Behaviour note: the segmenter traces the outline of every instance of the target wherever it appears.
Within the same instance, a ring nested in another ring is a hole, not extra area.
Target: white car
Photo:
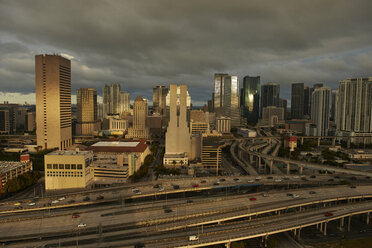
[[[275,182],[282,182],[282,180],[280,179],[275,179]]]
[[[56,200],[52,201],[53,204],[55,204],[59,202],[59,200]]]
[[[255,178],[257,179],[255,180],[260,180],[262,178],[259,176]]]
[[[246,182],[251,183],[255,182],[253,181],[255,180],[249,180]]]
[[[84,227],[88,226],[84,223],[80,223],[78,226],[78,228]]]
[[[138,191],[140,191],[136,188],[132,188],[132,192],[134,192],[134,193]]]
[[[293,194],[292,197],[294,198],[298,198],[300,196],[297,194]]]
[[[163,187],[159,187],[158,191],[160,192],[165,190],[164,189]]]
[[[298,179],[300,177],[298,176],[293,176],[294,179]]]
[[[36,205],[36,203],[34,202],[32,202],[27,205],[32,206]]]
[[[57,200],[62,201],[66,199],[65,197],[62,197]]]
[[[195,241],[199,240],[199,237],[196,235],[192,235],[190,236],[189,237],[189,241]]]
[[[138,195],[139,195],[143,193],[139,190],[134,193]]]

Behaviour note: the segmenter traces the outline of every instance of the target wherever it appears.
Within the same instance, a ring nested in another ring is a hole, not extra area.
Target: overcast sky
[[[103,84],[120,83],[123,91],[129,91],[133,100],[138,93],[152,100],[152,86],[187,83],[193,103],[199,105],[209,99],[212,93],[214,72],[225,72],[238,75],[241,82],[244,75],[261,76],[261,84],[272,82],[281,83],[281,97],[290,98],[290,83],[302,82],[308,85],[320,82],[337,89],[338,81],[350,77],[372,76],[372,1],[364,0],[304,0],[282,1],[220,0],[120,0],[115,1],[49,0],[42,1],[32,0],[0,0],[0,101],[35,103],[34,55],[42,53],[59,53],[72,58],[72,84],[73,94],[79,87],[95,87],[101,95]]]

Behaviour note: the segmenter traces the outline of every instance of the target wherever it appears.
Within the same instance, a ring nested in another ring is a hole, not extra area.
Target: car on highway
[[[355,187],[357,186],[353,185],[349,188],[357,188]]]
[[[17,202],[13,205],[18,206],[22,204],[18,202]]]
[[[16,210],[23,209],[23,207],[21,206],[16,206],[14,209]]]
[[[139,190],[134,193],[137,195],[139,195],[143,193]]]
[[[223,178],[219,179],[220,183],[221,182],[227,181]]]
[[[72,216],[72,218],[79,218],[80,217],[79,213],[73,213]]]
[[[53,200],[52,203],[53,204],[59,203],[59,200]]]
[[[180,186],[178,185],[173,185],[173,189],[180,189]]]
[[[323,215],[326,217],[334,216],[333,215],[333,213],[331,212],[327,212]]]
[[[296,175],[292,177],[295,179],[298,179],[300,177]]]
[[[171,213],[173,211],[171,209],[167,208],[165,210],[164,208],[164,213]]]
[[[262,178],[259,176],[254,179],[259,180]]]
[[[217,186],[221,183],[217,181],[212,184],[215,186]]]
[[[297,194],[292,194],[293,199],[294,198],[298,198],[300,196]]]
[[[238,180],[239,182],[239,178],[234,178],[233,180],[237,182]]]
[[[309,191],[309,194],[316,194],[316,192],[314,191]]]
[[[253,183],[255,181],[253,180],[247,180],[248,183]]]
[[[87,225],[84,223],[80,223],[78,226],[78,228],[86,227]]]
[[[75,203],[75,200],[69,200],[68,203],[70,204]]]
[[[268,197],[270,195],[267,193],[262,193],[263,198],[264,197]]]
[[[65,197],[62,197],[57,200],[62,201],[66,199]]]
[[[267,179],[273,179],[273,177],[272,176],[268,176]]]
[[[199,187],[199,184],[193,184],[192,187],[195,188]]]
[[[100,196],[97,196],[96,200],[103,200],[104,198],[104,196],[102,195],[98,195]]]
[[[152,187],[155,189],[159,188],[161,185],[160,184],[156,184]]]
[[[316,176],[315,175],[311,175],[310,178],[316,178]]]
[[[278,182],[282,182],[282,180],[280,179],[276,179],[273,181]]]
[[[193,203],[193,200],[189,199],[185,202],[189,203]]]
[[[27,205],[31,206],[35,206],[37,204],[34,202],[32,202]]]
[[[139,190],[136,188],[132,188],[132,192],[136,193],[135,192]]]
[[[251,196],[250,201],[256,201],[258,199],[254,197],[252,197]]]
[[[205,180],[201,180],[200,183],[204,184],[208,181]]]
[[[87,196],[83,198],[83,201],[89,201],[91,199]]]

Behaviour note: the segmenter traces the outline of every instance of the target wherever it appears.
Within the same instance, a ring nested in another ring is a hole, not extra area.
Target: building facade
[[[253,77],[247,76],[246,75],[243,79],[243,85],[241,97],[244,116],[247,118],[247,122],[252,124],[256,124],[258,122],[259,114],[260,91],[260,76]]]
[[[230,75],[224,77],[224,85],[223,96],[222,113],[223,115],[231,118],[231,125],[232,127],[236,127],[241,126],[241,116],[239,100],[239,83],[238,78],[239,77]]]
[[[221,133],[230,133],[231,131],[231,118],[222,116],[216,118],[216,123],[217,131]]]
[[[203,167],[210,168],[216,168],[217,170],[221,167],[222,153],[222,148],[221,144],[222,134],[215,131],[213,132],[202,133],[201,148],[201,162]]]
[[[146,125],[146,120],[148,112],[148,103],[139,95],[134,102],[133,107],[133,125],[132,127],[128,129],[128,134],[125,138],[139,138],[148,139],[150,135],[149,134],[149,130]]]
[[[304,117],[304,84],[302,83],[294,83],[292,84],[291,101],[291,118],[294,119],[303,119]]]
[[[328,87],[321,87],[316,89],[315,89],[313,93],[312,92],[312,97],[311,116],[312,124],[314,124],[316,128],[316,136],[324,136],[328,135],[329,125],[330,102],[331,93],[331,89]]]
[[[81,88],[76,90],[77,102],[77,118],[76,131],[76,135],[92,135],[97,129],[97,93],[96,89],[90,88]]]
[[[216,116],[218,116],[222,115],[222,109],[224,102],[224,77],[229,75],[225,73],[216,73],[214,76],[214,93],[213,98],[214,102],[213,107],[214,105],[214,111],[216,114]]]
[[[166,166],[187,165],[189,157],[191,157],[191,136],[188,124],[187,117],[188,93],[187,89],[187,85],[175,85],[171,84],[169,92],[169,121],[165,141],[166,145],[163,163]]]
[[[71,61],[58,55],[35,55],[35,73],[36,95],[36,125],[37,145],[45,149],[58,148],[59,150],[63,150],[73,144],[72,143],[71,105]]]
[[[166,104],[166,97],[168,93],[168,88],[165,86],[155,86],[157,87],[153,88],[153,112],[162,116],[166,116],[167,115],[166,112],[167,109]]]
[[[130,93],[126,92],[120,92],[120,102],[119,100],[120,108],[119,113],[121,114],[125,113],[129,113],[131,109],[130,108]]]
[[[275,83],[267,83],[261,87],[261,115],[262,117],[262,112],[264,107],[272,106],[277,107],[279,107],[279,99],[280,88],[279,84]]]

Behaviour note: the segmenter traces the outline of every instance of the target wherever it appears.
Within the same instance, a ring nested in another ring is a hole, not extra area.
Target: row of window
[[[47,171],[47,176],[50,176],[55,177],[53,176],[60,177],[82,177],[83,175],[83,173],[81,172],[70,172],[72,171],[61,172]]]
[[[82,164],[47,164],[47,169],[76,169],[81,170],[82,168]]]

